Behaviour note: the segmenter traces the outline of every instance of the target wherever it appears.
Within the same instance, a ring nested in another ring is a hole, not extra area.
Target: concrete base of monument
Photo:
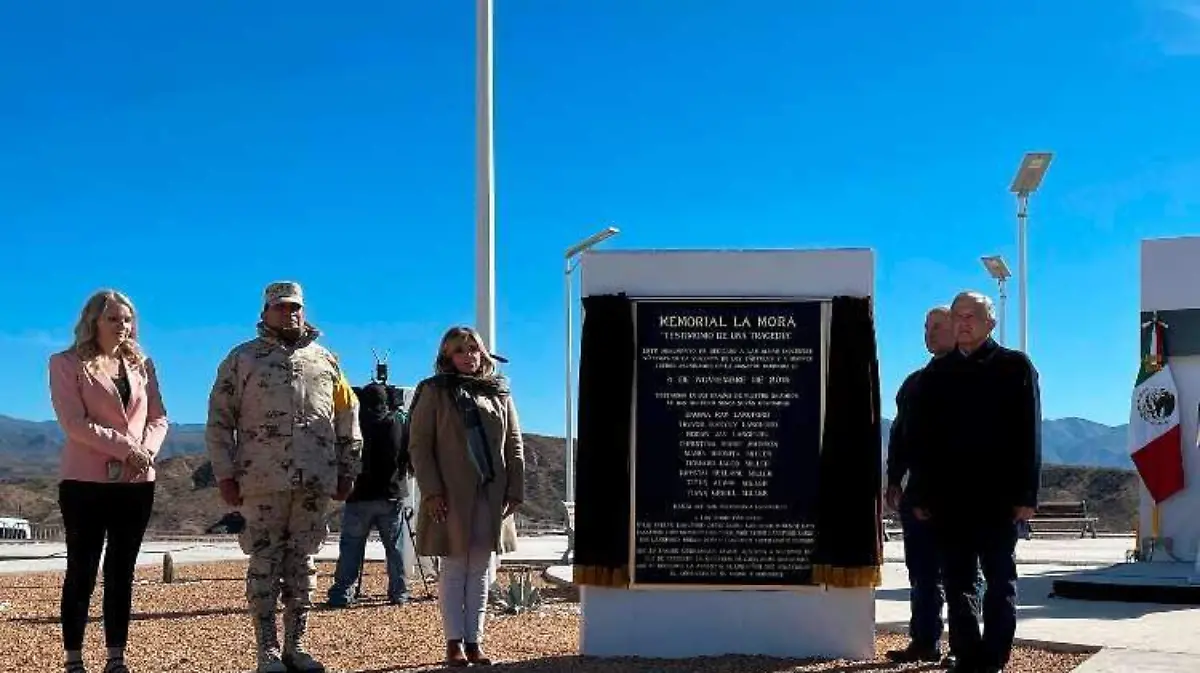
[[[739,654],[794,658],[814,657],[865,660],[875,657],[875,593],[873,589],[829,589],[807,588],[793,591],[627,590],[584,586],[580,588],[581,613],[580,651],[584,656],[674,658]]]
[[[1112,566],[1069,574],[1053,580],[1053,595],[1057,598],[1082,600],[1187,605],[1200,605],[1200,580],[1192,563],[1177,562],[1142,562],[1117,564]]]

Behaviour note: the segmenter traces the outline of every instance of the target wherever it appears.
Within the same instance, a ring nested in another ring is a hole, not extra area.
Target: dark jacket
[[[409,470],[409,458],[403,442],[403,424],[389,404],[388,390],[384,384],[374,382],[363,387],[358,393],[360,405],[359,420],[363,440],[362,469],[348,498],[349,502],[402,499],[408,495],[406,476]]]
[[[1041,413],[1038,374],[1029,358],[1022,352],[1005,348],[989,338],[977,351],[966,355],[957,350],[927,365],[920,378],[920,394],[909,400],[906,438],[911,469],[909,495],[914,506],[928,508],[935,518],[1011,517],[1016,506],[1037,507],[1041,465]]]
[[[896,396],[896,403],[897,413],[891,427],[889,435],[887,465],[887,474],[888,486],[901,486],[904,476],[911,468],[909,455],[910,451],[905,429],[908,413],[906,408],[916,393],[920,375],[923,370],[916,370],[908,375],[901,385]]]

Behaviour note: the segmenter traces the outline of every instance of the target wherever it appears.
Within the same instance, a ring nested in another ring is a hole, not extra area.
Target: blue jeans
[[[392,602],[404,602],[409,596],[406,580],[406,571],[401,549],[402,531],[401,515],[402,505],[401,501],[375,500],[346,503],[343,513],[340,537],[340,546],[333,584],[328,591],[329,604],[337,606],[348,605],[353,599],[352,590],[358,579],[358,574],[363,562],[367,539],[372,528],[378,529],[385,553],[389,578],[388,589],[388,599]]]
[[[911,504],[905,499],[901,502],[900,511],[905,559],[910,583],[910,637],[914,647],[921,649],[937,649],[944,630],[942,615],[945,598],[941,574],[941,561],[936,534],[930,521],[921,521],[915,517]]]

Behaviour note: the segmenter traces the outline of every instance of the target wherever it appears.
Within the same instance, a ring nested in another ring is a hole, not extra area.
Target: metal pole
[[[571,260],[566,259],[564,270],[565,345],[565,367],[566,371],[565,390],[565,501],[572,504],[575,499],[573,439],[573,353],[572,294],[572,267]]]
[[[1008,344],[1006,337],[1006,327],[1007,323],[1006,316],[1006,302],[1007,298],[1005,286],[1006,284],[1004,279],[998,279],[999,293],[999,334],[1001,344],[1007,346]]]
[[[1025,192],[1018,194],[1018,235],[1019,257],[1019,294],[1020,330],[1019,334],[1020,350],[1028,354],[1028,274],[1027,251],[1027,210],[1029,194]]]
[[[492,0],[476,0],[476,198],[476,327],[485,341],[486,347],[494,353],[498,348],[494,324],[495,302],[494,180],[493,159],[493,115]]]

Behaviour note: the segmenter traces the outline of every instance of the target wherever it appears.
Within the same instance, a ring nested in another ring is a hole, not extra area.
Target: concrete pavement
[[[1194,655],[1186,655],[1107,648],[1097,653],[1075,669],[1073,673],[1174,673],[1193,672],[1197,670],[1197,661]]]
[[[160,564],[164,553],[170,552],[175,563],[182,564],[240,560],[246,558],[235,538],[231,535],[228,540],[200,541],[149,541],[143,544],[137,562],[139,566]],[[6,543],[0,544],[0,573],[20,573],[66,571],[66,546],[62,543]],[[535,562],[540,563],[558,562],[566,548],[567,542],[566,536],[519,537],[518,551],[502,556],[503,563]],[[331,536],[317,555],[318,560],[336,561],[338,554],[338,537]],[[367,560],[381,560],[385,557],[382,545],[377,539],[370,539],[367,544],[366,555]]]
[[[1053,580],[1062,575],[1124,562],[1126,553],[1133,545],[1132,537],[1119,538],[1022,540],[1018,546],[1019,595],[1017,637],[1025,641],[1067,648],[1101,648],[1076,673],[1195,673],[1200,667],[1200,607],[1068,600],[1051,597]],[[876,592],[876,622],[880,629],[906,631],[909,614],[907,573],[903,563],[902,542],[886,542],[882,585]],[[548,571],[558,581],[570,581],[570,567],[555,566]]]
[[[1054,578],[1080,569],[1071,566],[1028,564],[1019,566],[1017,638],[1090,647],[1113,647],[1156,652],[1186,654],[1197,657],[1195,671],[1200,670],[1200,639],[1194,636],[1200,632],[1200,608],[1186,606],[1073,600],[1050,597]],[[902,565],[889,563],[884,566],[884,583],[876,592],[876,621],[882,628],[905,629],[909,618],[908,590],[909,586],[906,571]]]

